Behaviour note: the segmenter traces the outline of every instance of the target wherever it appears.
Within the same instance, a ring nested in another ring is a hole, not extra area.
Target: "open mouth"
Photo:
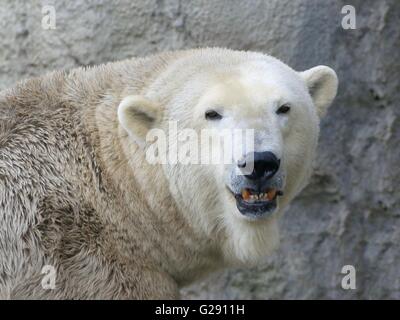
[[[260,192],[247,188],[242,189],[240,194],[234,194],[236,200],[236,204],[238,209],[242,214],[247,216],[258,217],[265,216],[271,214],[275,210],[277,206],[277,202],[276,200],[278,196],[283,196],[283,191],[273,188],[268,189],[263,192]]]
[[[264,192],[257,192],[251,189],[245,188],[243,188],[240,195],[244,202],[250,203],[261,202],[272,201],[276,199],[276,197],[283,194],[282,191],[275,189],[271,189],[267,190]]]

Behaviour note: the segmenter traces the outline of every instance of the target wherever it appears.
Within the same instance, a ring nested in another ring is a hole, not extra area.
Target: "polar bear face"
[[[202,150],[197,151],[199,155],[186,163],[166,161],[162,166],[170,185],[170,191],[183,215],[211,241],[220,246],[226,260],[232,262],[255,262],[270,252],[279,241],[277,218],[285,207],[306,184],[310,175],[319,133],[319,120],[335,96],[337,88],[337,77],[332,69],[322,66],[298,73],[274,58],[259,54],[224,51],[212,52],[201,54],[187,57],[168,69],[149,89],[147,97],[127,97],[119,107],[120,122],[145,149],[144,134],[154,127],[163,130],[170,141],[179,144],[181,131],[192,129],[201,148],[204,144],[202,137],[207,136],[208,141],[218,141],[214,147],[224,151],[210,162],[202,163],[201,158]],[[137,114],[144,114],[150,123],[138,125]],[[170,131],[171,121],[176,121],[176,130]],[[227,133],[232,133],[231,138],[220,143]],[[239,131],[241,140],[233,135]],[[171,151],[172,145],[166,148]],[[226,148],[227,141],[231,144]]]

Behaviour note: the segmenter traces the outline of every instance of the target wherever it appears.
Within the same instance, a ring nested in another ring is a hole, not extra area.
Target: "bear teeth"
[[[250,196],[250,192],[246,189],[243,189],[242,192],[242,198],[246,201],[248,201],[249,200],[251,195]]]
[[[275,189],[271,189],[273,190],[269,190],[266,195],[268,200],[270,201],[274,199],[276,195],[276,193],[277,193]]]
[[[259,200],[266,200],[271,201],[275,199],[278,193],[279,196],[280,192],[275,189],[268,190],[267,192],[263,193],[251,193],[250,190],[246,189],[243,189],[241,193],[243,200],[250,202],[253,202]]]

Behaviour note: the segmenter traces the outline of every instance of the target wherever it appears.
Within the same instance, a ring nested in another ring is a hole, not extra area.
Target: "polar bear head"
[[[167,146],[158,145],[157,155],[165,153],[161,165],[170,184],[169,189],[183,216],[215,246],[219,247],[225,259],[231,262],[256,262],[270,252],[276,245],[279,239],[277,219],[282,211],[306,184],[310,176],[319,133],[319,121],[336,95],[338,81],[335,72],[327,66],[318,66],[303,72],[297,72],[275,58],[260,53],[242,52],[219,49],[204,49],[184,52],[170,62],[141,95],[129,96],[122,100],[118,110],[119,121],[143,149],[150,151],[154,144],[149,144],[149,133],[154,139],[154,133],[165,134]],[[233,131],[242,133],[242,141],[232,134],[231,145],[227,149],[218,142],[213,146],[222,150],[231,150],[228,160],[220,154],[206,163],[202,163],[200,148],[205,144],[201,138],[208,135],[207,142]],[[176,149],[185,144],[183,154]]]

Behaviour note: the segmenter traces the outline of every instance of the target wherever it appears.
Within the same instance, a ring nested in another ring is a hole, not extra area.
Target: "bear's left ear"
[[[305,80],[307,86],[310,94],[317,109],[317,112],[320,117],[324,116],[329,106],[332,102],[336,95],[338,86],[338,79],[336,74],[334,70],[326,66],[317,66],[305,71],[300,72],[301,77]]]
[[[161,108],[150,100],[142,96],[132,95],[124,98],[120,103],[118,107],[118,119],[123,128],[124,128],[140,147],[144,148],[146,140],[146,136],[149,130],[152,129],[161,117]]]

